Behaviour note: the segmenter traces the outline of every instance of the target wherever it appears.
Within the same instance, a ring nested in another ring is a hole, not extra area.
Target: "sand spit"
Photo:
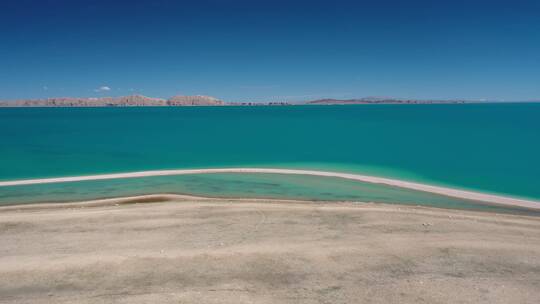
[[[342,178],[361,182],[385,185],[426,192],[457,198],[504,206],[518,207],[537,210],[540,210],[540,202],[531,200],[521,199],[497,195],[430,185],[387,178],[348,173],[324,171],[291,169],[267,168],[213,168],[209,169],[187,169],[146,171],[123,173],[52,178],[6,181],[0,181],[0,187],[7,186],[27,185],[53,183],[114,179],[161,176],[218,173],[253,173],[284,174],[305,175],[327,177]]]

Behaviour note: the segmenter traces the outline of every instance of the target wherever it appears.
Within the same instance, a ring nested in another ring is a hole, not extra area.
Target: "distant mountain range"
[[[387,97],[364,97],[366,98],[352,99],[322,99],[310,101],[307,101],[306,104],[333,105],[359,104],[422,104],[445,103],[463,103],[472,102],[474,101],[460,100],[429,100],[407,99],[403,99]]]
[[[466,100],[432,100],[406,99],[387,97],[368,97],[353,99],[321,99],[302,102],[275,101],[271,102],[225,102],[215,97],[199,95],[193,96],[174,96],[168,99],[154,98],[138,95],[115,97],[83,98],[73,98],[69,97],[61,98],[33,99],[26,99],[7,101],[0,101],[0,107],[99,107],[116,106],[123,107],[146,106],[255,106],[268,105],[272,106],[287,105],[336,105],[359,104],[447,104],[470,103],[487,103],[490,101]]]
[[[0,107],[94,107],[117,106],[123,106],[127,107],[132,106],[205,106],[224,105],[224,102],[216,98],[208,96],[175,96],[168,99],[152,98],[140,95],[131,95],[133,96],[113,97],[87,98],[73,98],[69,97],[63,98],[29,99],[6,101],[0,101]]]

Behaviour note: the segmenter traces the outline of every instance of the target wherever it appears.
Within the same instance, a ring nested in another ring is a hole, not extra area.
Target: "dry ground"
[[[74,205],[68,207],[0,208],[0,303],[535,303],[540,303],[540,218],[489,213],[371,204],[282,202],[262,200],[178,199],[165,202],[129,204]]]

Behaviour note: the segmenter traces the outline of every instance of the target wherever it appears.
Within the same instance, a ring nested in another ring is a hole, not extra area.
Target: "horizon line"
[[[91,96],[87,97],[77,96],[54,96],[38,98],[27,98],[5,99],[0,99],[0,102],[7,103],[21,101],[43,101],[51,99],[78,99],[97,100],[109,98],[141,97],[142,97],[166,101],[178,96],[185,97],[206,97],[215,98],[226,103],[268,103],[277,102],[300,103],[314,101],[322,101],[326,100],[333,101],[407,101],[432,102],[458,102],[481,103],[513,103],[540,102],[540,98],[518,99],[507,99],[471,98],[417,98],[380,96],[369,96],[345,98],[338,98],[324,97],[299,100],[284,98],[279,98],[279,95],[275,98],[267,98],[267,100],[257,98],[252,100],[248,99],[240,100],[227,100],[205,94],[185,95],[176,94],[169,97],[154,97],[142,94],[127,94],[129,95],[105,96]]]

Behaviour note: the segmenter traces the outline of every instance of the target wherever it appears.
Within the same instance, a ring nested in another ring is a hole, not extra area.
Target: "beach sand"
[[[1,207],[0,212],[0,303],[540,303],[540,218],[514,215],[381,204],[317,203],[290,201],[211,199],[176,196],[148,196],[137,199],[105,200],[89,203]]]

